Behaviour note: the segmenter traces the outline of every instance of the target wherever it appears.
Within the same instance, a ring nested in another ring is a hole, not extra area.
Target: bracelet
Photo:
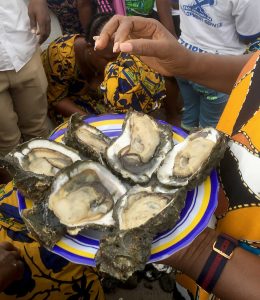
[[[234,249],[238,246],[238,241],[229,236],[224,234],[220,234],[217,238],[212,247],[212,251],[203,268],[196,282],[202,288],[209,293],[211,293],[215,286],[228,260],[232,257]]]

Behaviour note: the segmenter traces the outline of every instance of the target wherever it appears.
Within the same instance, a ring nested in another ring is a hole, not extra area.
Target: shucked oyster
[[[126,188],[113,174],[104,167],[98,163],[90,161],[86,161],[82,162],[77,162],[60,172],[54,179],[48,201],[49,210],[52,210],[61,223],[65,225],[69,233],[74,235],[84,228],[95,228],[104,229],[114,225],[114,221],[112,217],[112,212],[115,204],[120,197],[126,193]]]
[[[108,137],[95,127],[91,125],[84,122],[84,118],[77,113],[72,115],[69,121],[68,128],[67,132],[65,133],[64,140],[65,144],[72,147],[76,149],[83,155],[86,157],[102,163],[105,152],[111,141],[109,137]]]
[[[116,203],[113,216],[117,223],[116,230],[101,240],[99,250],[96,256],[97,265],[100,271],[107,273],[121,280],[125,280],[132,275],[135,271],[143,269],[150,256],[152,240],[155,235],[173,227],[178,220],[186,198],[186,190],[180,189],[173,194],[157,193],[153,192],[151,187],[144,188],[136,186],[132,189]]]
[[[188,189],[192,189],[197,185],[204,181],[211,171],[218,163],[223,156],[226,148],[226,140],[223,134],[213,128],[205,128],[190,135],[182,142],[174,146],[172,150],[167,155],[161,166],[158,170],[157,175],[158,180],[163,184],[169,186],[187,186]]]
[[[24,196],[33,200],[40,200],[43,196],[43,192],[47,190],[51,183],[53,176],[60,170],[76,161],[81,159],[77,151],[59,143],[43,139],[33,139],[28,142],[21,144],[12,152],[6,157],[6,162],[9,164],[7,168],[14,178],[15,185]]]
[[[145,183],[149,181],[152,175],[157,169],[172,146],[172,132],[169,126],[159,124],[151,117],[142,113],[133,111],[129,111],[122,126],[123,132],[116,140],[114,140],[107,150],[106,157],[108,163],[110,167],[125,178],[129,178],[136,183]]]

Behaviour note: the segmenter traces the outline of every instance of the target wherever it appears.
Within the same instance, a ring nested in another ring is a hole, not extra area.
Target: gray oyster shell
[[[135,183],[147,183],[151,178],[154,173],[155,173],[168,152],[172,147],[173,142],[172,137],[172,131],[169,126],[160,124],[150,116],[142,113],[130,110],[127,114],[122,127],[122,134],[111,143],[106,152],[106,160],[111,169],[122,176],[124,178],[132,180]]]
[[[168,152],[167,156],[160,167],[157,172],[157,177],[160,183],[167,186],[178,187],[185,186],[190,190],[204,181],[214,167],[216,167],[223,156],[227,146],[225,135],[213,128],[209,127],[210,128],[205,128],[191,134],[182,142],[174,146],[172,150]]]
[[[96,255],[96,261],[98,269],[102,272],[107,273],[120,280],[127,280],[135,271],[144,269],[145,265],[148,260],[151,253],[151,245],[153,239],[157,234],[172,228],[179,219],[180,213],[184,205],[186,197],[186,189],[180,189],[173,194],[159,193],[154,193],[150,187],[144,188],[136,186],[120,199],[116,204],[113,215],[117,225],[115,230],[100,241],[100,247]]]
[[[48,206],[49,208],[59,220],[61,224],[65,225],[68,233],[74,235],[83,229],[88,228],[105,230],[114,226],[114,220],[112,216],[113,209],[119,198],[127,192],[126,188],[112,173],[99,163],[91,161],[80,161],[82,162],[77,162],[59,172],[53,181],[48,199]]]
[[[81,158],[77,151],[57,142],[38,138],[29,141],[20,145],[12,152],[5,157],[6,168],[13,177],[15,185],[24,196],[34,201],[38,201],[48,189],[50,186],[54,175],[58,173],[59,170],[71,164],[76,161],[81,160]]]
[[[59,220],[48,208],[47,202],[43,200],[43,201],[37,203],[31,208],[26,209],[22,211],[21,215],[25,223],[28,230],[35,239],[41,244],[48,249],[52,249],[57,242],[61,239],[66,232],[66,227],[59,222]]]
[[[84,122],[84,116],[80,116],[77,112],[70,117],[68,125],[68,130],[65,132],[64,139],[65,144],[76,149],[84,156],[90,159],[103,163],[105,152],[107,148],[111,142],[110,138],[103,134],[100,130],[93,126]]]

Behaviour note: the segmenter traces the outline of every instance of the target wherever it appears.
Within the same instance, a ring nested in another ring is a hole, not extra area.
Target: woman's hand
[[[127,17],[116,15],[104,26],[99,37],[97,37],[95,47],[98,50],[104,49],[112,38],[114,38],[114,45],[113,52],[126,52],[141,56],[143,61],[148,65],[156,70],[163,75],[170,76],[174,75],[179,68],[183,66],[183,60],[188,58],[189,52],[185,48],[180,45],[176,39],[161,23],[156,20],[139,17]]]
[[[114,40],[113,52],[125,52],[141,56],[141,59],[148,65],[163,75],[171,77],[174,76],[190,80],[215,90],[226,93],[230,93],[237,78],[243,67],[250,57],[246,55],[236,55],[230,56],[205,53],[198,53],[190,51],[178,43],[178,42],[164,26],[157,21],[153,19],[138,17],[128,17],[116,15],[106,23],[99,36],[94,38],[96,40],[95,47],[98,50],[104,49],[108,44],[110,40]]]
[[[20,255],[18,249],[8,242],[0,242],[0,292],[2,291],[10,285],[13,281],[21,279],[23,275],[24,268],[23,263],[20,258]]]

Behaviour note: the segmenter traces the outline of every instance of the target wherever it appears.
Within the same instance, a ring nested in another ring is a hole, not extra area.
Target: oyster
[[[172,147],[172,132],[170,127],[168,126],[157,123],[152,117],[142,113],[133,111],[129,111],[127,114],[123,124],[123,132],[108,148],[106,152],[106,159],[111,168],[118,173],[124,178],[129,178],[136,183],[146,183],[148,182],[163,160],[168,152]]]
[[[95,127],[91,125],[84,122],[84,118],[77,113],[71,116],[69,121],[68,128],[65,134],[64,139],[65,144],[74,148],[78,150],[84,156],[99,162],[103,163],[104,154],[111,141],[109,137],[108,137]]]
[[[70,234],[74,235],[84,228],[92,228],[105,229],[114,225],[114,220],[112,216],[113,207],[119,198],[126,193],[126,188],[114,175],[99,163],[90,161],[85,161],[83,162],[77,162],[60,172],[55,178],[53,182],[48,200],[48,207],[55,215],[59,219],[60,223],[66,226],[67,230]]]
[[[61,239],[66,232],[66,227],[59,222],[59,220],[48,208],[47,202],[43,200],[43,201],[37,203],[31,208],[26,209],[22,211],[21,215],[25,223],[28,230],[31,234],[37,241],[48,249],[52,249],[57,242]]]
[[[225,136],[215,129],[209,127],[191,134],[182,142],[174,146],[172,150],[168,154],[158,170],[157,175],[159,182],[165,185],[174,187],[187,186],[188,189],[192,189],[205,180],[205,178],[209,175],[211,170],[217,165],[224,154],[227,145]]]
[[[71,164],[76,161],[81,159],[77,151],[59,143],[43,139],[33,139],[28,142],[21,144],[12,152],[5,157],[7,168],[14,178],[14,183],[21,193],[26,197],[36,201],[41,200],[44,195],[43,193],[50,187],[53,176],[61,169]]]
[[[113,215],[116,222],[116,228],[113,232],[101,239],[99,250],[96,255],[96,260],[99,270],[119,279],[124,280],[128,279],[135,271],[144,269],[145,265],[148,260],[151,253],[151,247],[152,241],[155,235],[173,227],[179,219],[180,213],[184,205],[186,197],[186,189],[180,189],[173,194],[159,193],[153,192],[151,187],[144,188],[139,186],[133,188],[116,203]]]

